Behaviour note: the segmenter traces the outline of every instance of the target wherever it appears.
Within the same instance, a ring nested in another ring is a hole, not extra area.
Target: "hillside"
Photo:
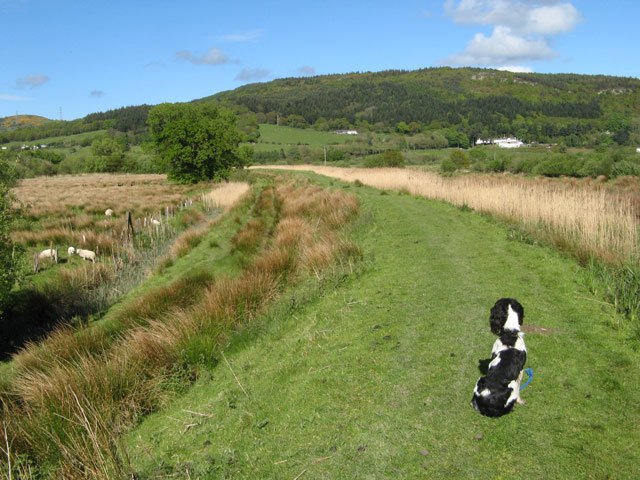
[[[568,146],[595,145],[613,140],[618,144],[625,145],[640,141],[640,79],[599,75],[515,73],[488,69],[443,67],[409,71],[392,71],[357,73],[278,79],[270,82],[251,84],[192,101],[199,103],[216,102],[232,109],[239,117],[238,126],[250,142],[258,139],[258,123],[267,123],[328,131],[353,127],[368,130],[415,134],[420,132],[450,130],[449,139],[457,133],[463,134],[471,140],[506,135],[515,136],[527,142],[565,142]],[[140,141],[147,129],[146,120],[150,105],[138,105],[92,114],[74,121],[45,121],[33,116],[7,117],[4,121],[5,128],[0,127],[0,143],[29,141],[45,137],[69,135],[105,129],[136,135],[136,142]]]
[[[461,129],[470,136],[515,134],[537,140],[547,137],[583,135],[604,130],[615,131],[629,129],[632,117],[640,114],[640,79],[597,75],[516,73],[476,68],[432,68],[413,71],[389,71],[279,79],[271,82],[248,85],[199,100],[214,101],[245,108],[259,115],[258,122],[279,123],[295,126],[327,122],[330,128],[343,128],[346,124],[383,127],[395,127],[398,122],[416,122],[421,127],[439,128],[451,126]]]
[[[1,118],[0,119],[0,130],[12,130],[24,127],[40,126],[47,123],[51,121],[47,118],[35,115],[17,115]]]

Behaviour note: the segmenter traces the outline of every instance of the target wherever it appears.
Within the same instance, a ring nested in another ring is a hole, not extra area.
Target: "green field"
[[[268,124],[260,124],[260,136],[256,148],[260,151],[272,150],[276,148],[286,148],[287,146],[298,145],[318,146],[342,144],[352,137],[348,135],[342,135],[326,132],[320,132],[308,129],[301,129],[284,126],[279,126]]]
[[[579,265],[550,249],[514,241],[507,227],[467,210],[413,196],[348,185],[311,174],[305,175],[326,186],[358,195],[362,214],[349,235],[361,246],[365,259],[354,269],[339,269],[322,283],[313,277],[287,292],[264,314],[232,337],[224,356],[214,367],[203,365],[195,385],[145,421],[125,438],[136,478],[366,479],[391,478],[636,478],[640,472],[640,455],[636,444],[640,405],[637,389],[640,367],[639,345],[632,326],[613,330],[616,317],[613,307],[590,295],[582,281]],[[545,328],[545,333],[529,333],[526,339],[534,380],[521,394],[528,404],[499,419],[483,418],[468,405],[479,373],[478,362],[488,358],[495,337],[489,331],[488,314],[496,299],[506,296],[518,298],[525,307],[525,326]],[[191,262],[189,253],[181,262]]]
[[[107,130],[99,130],[72,135],[50,137],[27,141],[10,142],[5,144],[9,149],[22,146],[24,144],[32,146],[37,145],[38,146],[42,144],[49,145],[54,143],[57,144],[61,144],[65,146],[68,144],[79,145],[84,142],[90,144],[92,140],[105,134]]]

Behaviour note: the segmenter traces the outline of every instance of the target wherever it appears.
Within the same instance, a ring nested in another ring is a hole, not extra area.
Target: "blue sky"
[[[0,50],[0,117],[28,113],[54,119],[72,120],[91,113],[132,105],[188,101],[251,83],[285,77],[445,66],[472,66],[514,69],[544,73],[579,73],[640,77],[640,0],[484,0],[308,1],[182,0],[178,1],[0,0],[1,43]]]

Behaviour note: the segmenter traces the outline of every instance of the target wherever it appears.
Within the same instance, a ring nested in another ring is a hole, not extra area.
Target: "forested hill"
[[[640,79],[599,75],[517,73],[487,69],[442,67],[410,71],[390,71],[279,79],[270,82],[247,85],[193,101],[198,102],[215,102],[230,108],[239,115],[239,127],[248,142],[258,137],[258,123],[269,123],[304,128],[312,126],[318,130],[356,129],[416,134],[428,130],[448,131],[448,138],[460,134],[472,142],[478,138],[514,135],[527,142],[562,142],[569,146],[592,145],[611,140],[621,145],[635,144],[640,136]],[[126,132],[129,137],[143,138],[147,130],[146,120],[151,105],[125,107],[91,115],[72,121],[49,121],[31,116],[11,117],[0,123],[0,143],[75,134],[104,129]]]
[[[486,69],[442,67],[411,71],[391,71],[280,79],[265,83],[251,84],[205,98],[199,101],[215,101],[246,108],[258,115],[258,122],[276,123],[302,126],[327,122],[332,129],[361,124],[376,127],[395,127],[399,122],[419,124],[422,128],[447,126],[464,128],[470,136],[512,134],[553,137],[607,130],[629,129],[632,117],[640,115],[640,79],[597,75],[517,73]]]

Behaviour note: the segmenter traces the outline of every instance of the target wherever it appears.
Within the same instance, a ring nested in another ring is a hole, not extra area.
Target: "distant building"
[[[337,134],[346,135],[356,135],[359,133],[355,130],[337,130],[333,133]]]
[[[524,143],[516,138],[506,137],[508,138],[490,139],[485,139],[487,140],[479,139],[476,141],[476,145],[483,145],[492,144],[496,145],[501,148],[518,148],[524,145]]]

